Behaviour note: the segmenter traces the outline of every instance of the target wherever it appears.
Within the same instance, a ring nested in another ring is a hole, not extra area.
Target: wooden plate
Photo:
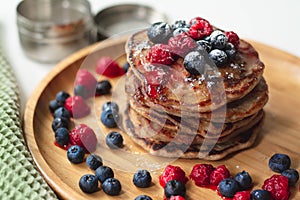
[[[285,153],[291,156],[292,162],[292,167],[300,171],[300,161],[299,157],[300,145],[300,59],[282,51],[257,42],[251,42],[258,51],[262,60],[266,64],[265,77],[269,85],[270,93],[270,99],[265,109],[266,115],[264,127],[258,140],[254,147],[232,155],[220,161],[210,162],[199,160],[187,160],[179,159],[175,161],[169,160],[153,165],[152,161],[139,163],[129,163],[135,167],[157,169],[152,171],[153,183],[150,188],[142,189],[136,188],[132,182],[133,171],[121,169],[128,162],[126,157],[119,157],[118,166],[114,166],[110,160],[110,156],[117,156],[118,152],[107,151],[107,148],[103,148],[103,137],[109,130],[105,129],[98,121],[101,103],[109,98],[107,97],[89,103],[93,106],[94,113],[83,120],[95,122],[100,152],[97,148],[97,153],[104,158],[104,164],[111,166],[115,171],[115,177],[121,181],[122,191],[120,195],[115,197],[108,196],[101,190],[93,194],[84,194],[78,187],[79,178],[85,173],[93,173],[84,163],[76,165],[69,163],[66,157],[66,151],[55,146],[53,132],[51,128],[52,117],[48,109],[48,102],[53,99],[58,91],[64,90],[72,94],[75,75],[79,67],[95,68],[95,64],[99,57],[106,55],[116,58],[121,65],[125,62],[124,45],[127,38],[123,37],[109,40],[86,48],[72,55],[57,65],[40,84],[35,90],[27,103],[24,118],[24,127],[27,144],[37,166],[49,184],[61,198],[66,199],[132,199],[141,194],[148,194],[154,199],[163,199],[163,189],[159,186],[158,177],[167,162],[181,166],[188,175],[194,164],[199,163],[210,163],[216,166],[224,164],[228,167],[232,174],[245,170],[250,173],[254,182],[254,189],[261,188],[264,180],[274,174],[268,167],[268,160],[275,153]],[[187,184],[187,199],[221,199],[214,190],[196,187],[190,180]],[[125,147],[134,154],[144,153],[141,149],[133,144],[130,139],[125,136]],[[297,185],[291,188],[292,199],[300,199]],[[111,80],[116,90],[122,84],[115,79]]]

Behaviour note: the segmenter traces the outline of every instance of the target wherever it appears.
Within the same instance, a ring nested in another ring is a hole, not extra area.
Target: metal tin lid
[[[155,10],[149,6],[136,4],[121,4],[106,8],[100,11],[95,15],[94,20],[97,27],[98,36],[98,40],[102,40],[111,36],[129,34],[141,29],[149,27],[152,23],[160,21],[166,21],[168,20],[166,15]]]

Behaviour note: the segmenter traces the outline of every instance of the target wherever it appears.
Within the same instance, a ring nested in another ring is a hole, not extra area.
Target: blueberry
[[[189,28],[178,28],[173,31],[173,36],[180,35],[178,34],[188,33],[189,32]]]
[[[239,191],[239,187],[238,182],[231,178],[226,178],[224,179],[220,182],[218,186],[219,188],[219,192],[225,197],[227,197],[232,198],[237,191]]]
[[[69,130],[67,128],[61,127],[63,128],[58,128],[55,132],[55,139],[57,144],[61,146],[67,145],[69,141]]]
[[[209,42],[211,42],[211,37],[209,36],[205,36],[202,40]]]
[[[250,188],[252,185],[252,179],[248,172],[244,171],[241,172],[240,172],[234,177],[235,181],[237,181],[241,190],[245,190]]]
[[[107,111],[102,111],[101,116],[100,118],[102,123],[103,123],[103,125],[109,128],[113,128],[117,127],[117,123],[119,119],[119,117],[118,113],[115,113],[111,110],[105,110]]]
[[[112,87],[110,82],[107,80],[102,80],[104,81],[97,82],[96,86],[96,90],[95,94],[98,95],[104,95],[109,94]]]
[[[87,165],[90,169],[95,170],[99,167],[103,165],[103,162],[101,157],[95,154],[90,154],[86,159],[86,163]]]
[[[102,183],[107,179],[109,178],[113,178],[114,177],[114,173],[112,169],[110,167],[106,166],[102,166],[98,167],[95,171],[95,174],[99,181]]]
[[[134,174],[133,179],[133,181],[134,185],[140,188],[146,188],[150,186],[152,181],[152,178],[150,173],[148,172],[150,171],[144,170],[139,170]]]
[[[271,198],[271,196],[269,192],[270,191],[258,189],[251,192],[251,200],[270,200]]]
[[[151,200],[153,199],[149,196],[145,195],[140,195],[136,197],[135,200]]]
[[[227,43],[224,50],[228,57],[229,58],[234,59],[236,55],[236,50],[233,44],[229,43]]]
[[[211,51],[212,47],[211,43],[209,41],[203,40],[198,40],[196,43],[200,46],[198,47],[202,47],[200,48],[206,50],[207,53]]]
[[[54,113],[56,109],[57,110],[59,107],[63,107],[65,105],[63,103],[59,102],[56,100],[51,100],[49,103],[49,109],[51,113]]]
[[[291,164],[291,161],[288,155],[284,154],[275,154],[270,158],[269,162],[269,166],[272,171],[280,173],[287,169],[289,169]]]
[[[105,193],[112,196],[115,196],[119,194],[121,190],[121,184],[119,180],[114,178],[109,178],[105,180],[102,185],[102,188]]]
[[[87,98],[87,94],[88,92],[85,86],[81,85],[75,85],[74,91],[74,95],[77,96],[81,96],[83,98]]]
[[[61,91],[57,93],[56,95],[56,99],[59,103],[60,102],[64,104],[67,98],[71,96],[66,92],[64,91]]]
[[[60,108],[56,109],[53,115],[54,115],[54,118],[63,118],[70,119],[71,115],[69,111],[64,107],[58,107]]]
[[[70,146],[67,151],[67,157],[70,162],[75,164],[82,163],[84,161],[84,157],[85,153],[83,148],[77,145],[72,145],[74,146]]]
[[[289,182],[289,185],[292,186],[296,184],[299,179],[299,174],[297,170],[293,169],[289,169],[285,170],[280,174],[287,177]]]
[[[210,36],[210,40],[213,47],[213,48],[218,49],[224,49],[227,43],[227,39],[226,35],[221,31],[217,30],[213,32],[212,32]]]
[[[179,20],[175,21],[175,22],[172,26],[173,29],[184,28],[190,28],[190,24],[186,23],[186,21],[184,20]]]
[[[206,62],[203,53],[202,53],[198,51],[190,51],[184,58],[184,63],[183,63],[186,70],[192,75],[198,75],[203,74],[205,70],[205,66]]]
[[[215,49],[210,52],[209,53],[209,57],[216,65],[217,66],[219,67],[227,63],[227,55],[224,51],[217,49]]]
[[[171,196],[175,196],[179,195],[180,196],[185,197],[186,191],[186,189],[185,184],[180,181],[176,180],[171,180],[167,182],[164,188],[164,193],[166,197],[166,198],[170,198]]]
[[[55,131],[59,128],[62,128],[63,127],[68,129],[69,127],[70,122],[69,119],[62,117],[56,117],[52,122],[52,130]]]
[[[114,101],[109,101],[105,103],[104,103],[102,107],[102,111],[112,110],[114,113],[118,113],[119,112],[119,108],[117,104],[118,103],[112,102]]]
[[[98,181],[96,177],[94,175],[90,174],[85,174],[87,175],[83,175],[80,179],[79,182],[79,186],[82,191],[86,193],[93,193],[97,191],[98,189]]]
[[[106,142],[107,146],[111,148],[112,149],[122,148],[123,146],[123,139],[122,135],[118,132],[110,132],[106,137]]]
[[[154,43],[162,43],[167,44],[167,43],[169,39],[172,35],[173,31],[172,27],[168,24],[164,22],[159,22],[152,24],[148,30],[147,29],[147,34],[150,41]]]
[[[126,74],[127,72],[130,67],[130,65],[127,61],[124,65],[123,63],[122,69],[123,69]]]

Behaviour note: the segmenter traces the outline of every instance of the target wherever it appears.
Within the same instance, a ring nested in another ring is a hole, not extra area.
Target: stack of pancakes
[[[178,59],[175,63],[170,66],[150,64],[145,57],[153,43],[148,40],[147,31],[142,31],[132,35],[126,45],[127,59],[131,66],[127,74],[125,88],[128,98],[128,105],[123,118],[123,127],[125,132],[138,144],[153,155],[168,157],[199,158],[210,160],[218,160],[233,152],[250,147],[254,143],[262,124],[264,114],[262,109],[268,100],[268,87],[263,77],[264,65],[259,59],[258,54],[252,46],[241,39],[238,51],[240,59],[231,62],[221,68],[211,68],[207,71],[205,76],[192,76],[185,70],[182,57]]]

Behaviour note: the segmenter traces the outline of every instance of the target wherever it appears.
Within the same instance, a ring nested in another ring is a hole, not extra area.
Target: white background
[[[174,22],[177,19],[184,19],[188,20],[196,16],[200,16],[207,19],[214,25],[226,30],[232,30],[238,33],[239,37],[255,40],[283,50],[300,57],[300,0],[294,0],[225,0],[146,0],[132,1],[110,0],[89,0],[94,14],[100,10],[113,4],[124,3],[137,3],[149,5],[164,13],[168,16],[170,22]],[[39,83],[56,64],[42,64],[31,60],[26,57],[22,51],[19,41],[16,23],[16,7],[20,0],[2,0],[0,10],[0,44],[15,72],[21,91],[21,101],[23,106],[30,96],[34,89]]]

